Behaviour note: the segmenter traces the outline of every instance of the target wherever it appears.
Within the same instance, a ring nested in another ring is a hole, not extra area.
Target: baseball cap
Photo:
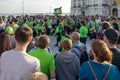
[[[106,36],[110,43],[114,44],[117,43],[119,36],[118,32],[114,29],[112,28],[107,29],[104,33],[105,37]]]

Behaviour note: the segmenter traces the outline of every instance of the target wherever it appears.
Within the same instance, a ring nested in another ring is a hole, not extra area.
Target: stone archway
[[[118,16],[118,9],[117,8],[113,8],[112,11],[113,16]]]

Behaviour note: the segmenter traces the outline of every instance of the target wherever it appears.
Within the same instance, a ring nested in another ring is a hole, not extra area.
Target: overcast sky
[[[58,7],[62,6],[62,11],[63,13],[67,13],[70,12],[71,0],[24,0],[24,11],[26,13],[47,13],[51,12],[51,14],[54,10],[54,8],[58,8]],[[22,11],[22,2],[23,0],[0,0],[0,13],[21,13]]]

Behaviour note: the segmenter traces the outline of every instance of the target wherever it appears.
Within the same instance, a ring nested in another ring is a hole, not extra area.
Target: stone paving
[[[58,52],[58,47],[53,45],[57,44],[56,43],[56,37],[52,35],[48,36],[50,37],[51,42],[49,46],[51,49],[53,54],[59,53]],[[89,38],[88,36],[86,44],[87,45],[87,49],[88,53],[89,53],[91,42],[91,40]]]

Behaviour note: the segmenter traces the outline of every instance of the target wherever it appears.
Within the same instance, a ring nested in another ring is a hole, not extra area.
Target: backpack
[[[83,63],[84,62],[89,60],[89,57],[86,50],[84,51],[82,51],[78,48],[80,47],[73,47],[79,50],[80,51],[80,55],[76,53],[75,53],[78,57],[80,61],[81,66]]]

